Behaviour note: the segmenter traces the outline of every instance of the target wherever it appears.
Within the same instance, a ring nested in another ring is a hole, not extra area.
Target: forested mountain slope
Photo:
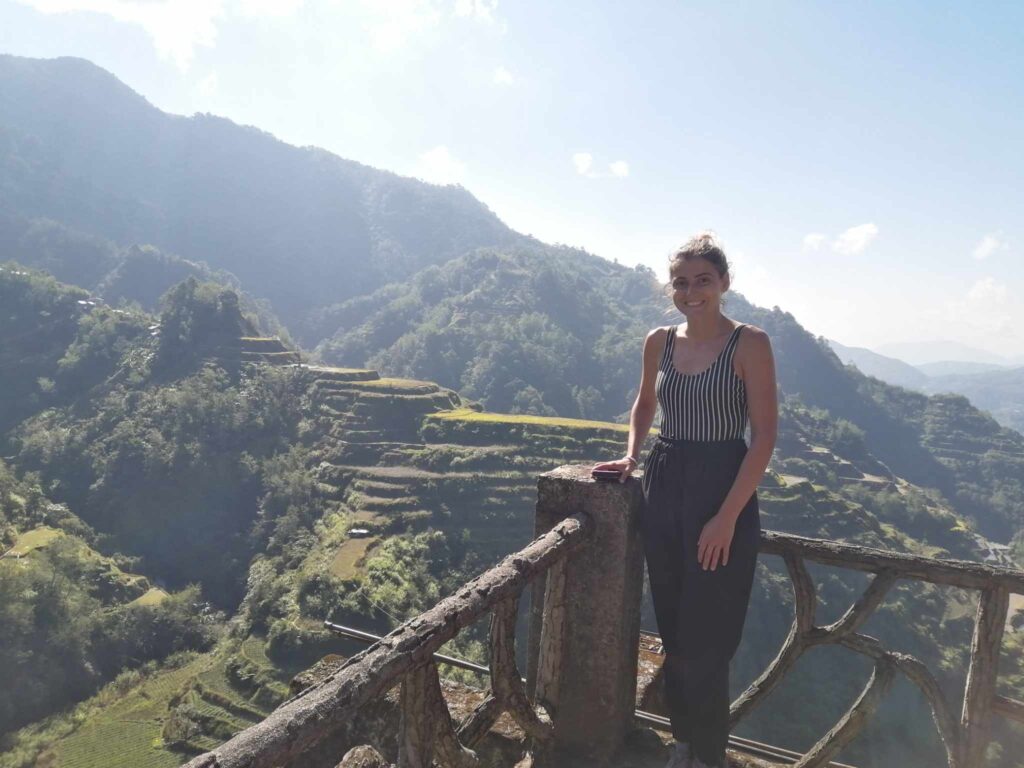
[[[1024,390],[1024,366],[1002,370],[994,370],[968,374],[944,374],[931,376],[921,387],[925,393],[952,392],[964,395],[976,406],[989,412],[1001,423],[1019,432],[1024,432],[1024,398],[1021,394]]]
[[[466,191],[457,187],[440,188],[345,160],[319,149],[292,147],[261,131],[202,113],[189,118],[163,113],[105,71],[82,59],[37,60],[0,55],[0,208],[30,219],[51,218],[80,231],[125,245],[142,242],[236,275],[250,293],[270,300],[287,325],[296,324],[308,309],[371,291],[389,281],[484,245],[507,245],[523,240]]]
[[[6,498],[17,498],[4,535],[10,547],[47,537],[38,520],[16,510],[40,507],[26,500],[46,493],[75,513],[97,556],[79,550],[72,564],[109,557],[171,593],[197,581],[204,598],[158,604],[178,611],[160,625],[177,644],[147,645],[149,655],[123,661],[129,671],[147,657],[162,665],[137,668],[78,712],[10,735],[0,746],[3,767],[32,765],[41,755],[56,765],[165,765],[213,744],[265,714],[282,696],[286,676],[338,646],[319,626],[327,618],[382,631],[417,612],[531,537],[536,472],[570,461],[592,461],[621,451],[625,425],[485,412],[456,392],[429,381],[383,377],[369,369],[273,368],[222,354],[231,337],[251,331],[228,290],[186,282],[169,292],[160,318],[132,314],[122,325],[102,325],[111,310],[45,277],[8,266],[0,275],[5,297],[20,309],[17,323],[0,327],[0,349],[47,349],[14,385],[28,392],[40,378],[54,381],[3,436],[15,471]],[[760,488],[765,527],[904,551],[971,559],[989,554],[943,499],[914,486],[877,459],[856,427],[787,394],[774,470]],[[952,692],[961,686],[971,628],[971,604],[955,592],[908,584],[896,591],[868,630],[887,643],[921,656]],[[814,656],[745,727],[746,734],[799,748],[816,739],[862,684],[861,669],[823,654]],[[939,754],[926,707],[906,690],[889,701],[869,737],[851,755],[924,768]],[[774,654],[789,624],[789,589],[780,562],[763,562],[735,685],[749,681]],[[838,615],[854,597],[863,579],[818,568],[823,616]],[[41,701],[64,707],[91,688],[60,689],[40,675]],[[1010,634],[1005,658],[1008,692],[1018,696],[1019,636]],[[25,647],[45,626],[13,621],[7,626],[12,648]],[[60,380],[63,359],[94,360],[94,377]],[[471,633],[459,640],[455,653],[480,658],[481,636]],[[100,654],[111,636],[101,627],[89,634]],[[201,656],[166,654],[206,648],[217,645]],[[216,610],[235,616],[226,627]]]
[[[891,384],[928,394],[953,393],[964,395],[973,405],[990,413],[1000,424],[1020,432],[1024,431],[1024,367],[1009,367],[986,363],[936,363],[915,367],[898,360],[863,349],[846,347],[831,340],[830,345],[844,362],[854,363],[863,373]]]

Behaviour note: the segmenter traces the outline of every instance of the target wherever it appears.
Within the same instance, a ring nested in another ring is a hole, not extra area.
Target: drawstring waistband
[[[668,446],[675,447],[680,447],[689,445],[694,446],[709,446],[709,447],[741,444],[746,445],[744,438],[736,438],[724,440],[700,440],[681,438],[674,438],[658,434],[657,441]]]

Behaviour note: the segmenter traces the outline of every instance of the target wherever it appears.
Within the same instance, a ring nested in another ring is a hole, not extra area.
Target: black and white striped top
[[[722,351],[710,367],[698,374],[681,374],[672,360],[677,327],[670,328],[656,382],[656,393],[662,412],[660,434],[668,438],[696,440],[718,440],[742,439],[746,430],[748,415],[745,383],[733,371],[733,358],[740,332],[744,325],[740,324],[734,329]]]

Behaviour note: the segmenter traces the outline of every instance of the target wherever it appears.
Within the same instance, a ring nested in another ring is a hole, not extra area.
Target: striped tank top
[[[709,368],[698,374],[681,374],[672,360],[676,336],[676,326],[670,327],[656,381],[656,391],[662,414],[660,434],[668,438],[717,441],[743,438],[747,426],[748,414],[745,383],[733,371],[733,358],[740,332],[744,325],[740,324],[732,332],[724,348]]]

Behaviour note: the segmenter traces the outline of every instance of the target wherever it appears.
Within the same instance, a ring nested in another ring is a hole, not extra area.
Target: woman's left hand
[[[729,551],[735,528],[735,524],[720,513],[710,519],[702,529],[698,542],[698,560],[704,570],[715,570],[720,559],[722,567],[728,564]]]

